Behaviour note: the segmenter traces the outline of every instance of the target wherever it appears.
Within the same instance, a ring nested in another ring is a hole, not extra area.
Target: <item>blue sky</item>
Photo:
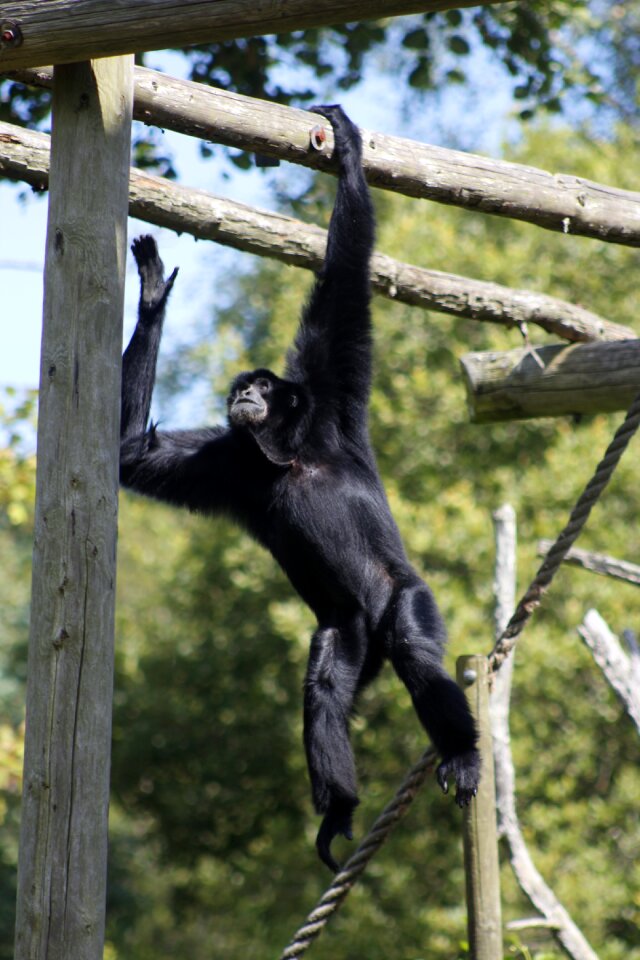
[[[0,282],[2,286],[0,317],[0,386],[34,387],[38,385],[42,302],[42,283],[47,211],[46,196],[33,196],[25,185],[0,183]],[[373,62],[362,85],[340,98],[356,122],[367,128],[441,144],[458,144],[459,129],[464,129],[468,147],[478,152],[497,153],[507,126],[505,119],[509,105],[509,89],[497,68],[485,62],[482,50],[475,64],[479,82],[468,87],[454,87],[411,115],[399,105],[399,90],[389,83],[389,75],[377,72]],[[129,223],[129,240],[142,232],[152,232],[156,237],[167,268],[180,265],[180,279],[172,295],[171,324],[166,335],[170,344],[172,337],[182,339],[189,337],[189,323],[211,309],[217,277],[220,283],[243,255],[224,250],[214,243],[201,242],[131,219]],[[221,158],[205,161],[199,156],[198,141],[166,131],[167,147],[175,157],[181,183],[264,208],[274,208],[275,183],[285,190],[292,168],[286,164],[265,174],[259,171],[236,172]],[[125,339],[130,334],[135,317],[138,290],[135,267],[129,255],[125,301]],[[178,55],[156,53],[157,65],[178,75],[185,63]]]

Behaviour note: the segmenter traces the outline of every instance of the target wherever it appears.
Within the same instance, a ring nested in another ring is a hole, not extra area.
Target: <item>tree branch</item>
[[[509,705],[514,657],[510,656],[494,676],[493,690],[490,705],[493,740],[499,830],[508,845],[511,864],[518,883],[523,891],[542,916],[544,925],[549,927],[555,937],[574,960],[597,960],[597,956],[569,915],[537,870],[528,852],[517,817],[515,795],[515,773],[511,751],[509,723]],[[516,546],[516,527],[514,510],[507,504],[494,514],[496,537],[496,567],[494,589],[496,597],[496,637],[500,637],[508,622],[515,606]]]
[[[596,610],[592,609],[587,612],[578,632],[592,652],[595,661],[603,672],[608,682],[620,699],[640,734],[640,686],[632,668],[631,660],[622,649],[617,638],[611,631],[606,623]]]
[[[326,244],[326,230],[273,212],[259,210],[200,191],[187,188],[133,169],[130,178],[130,214],[150,223],[228,245],[238,249],[316,271],[323,262]],[[608,322],[594,314],[555,298],[413,266],[376,252],[371,263],[372,284],[376,292],[392,300],[461,317],[508,326],[532,324],[571,340],[619,339],[633,335],[631,330]],[[36,189],[46,189],[48,182],[49,138],[45,135],[0,122],[0,175],[30,183]]]
[[[372,186],[473,210],[523,220],[558,232],[589,237],[632,246],[640,246],[640,193],[611,187],[566,174],[555,174],[531,167],[363,130],[363,166]],[[338,169],[333,159],[333,134],[325,120],[308,112],[169,77],[155,71],[137,68],[135,86],[135,117],[145,123],[334,173]],[[323,123],[328,133],[324,152],[309,150],[309,130],[314,123]],[[27,83],[48,86],[50,70],[44,68],[14,73],[14,77]],[[1,62],[4,70],[11,68],[5,56]],[[48,0],[47,9],[59,0]],[[221,8],[229,1],[218,0]],[[83,0],[73,0],[77,8]]]
[[[574,566],[578,566],[604,576],[608,576],[636,585],[640,585],[640,566],[602,554],[591,552],[573,547],[562,561]],[[545,556],[553,544],[551,540],[539,540],[537,552],[541,556]]]

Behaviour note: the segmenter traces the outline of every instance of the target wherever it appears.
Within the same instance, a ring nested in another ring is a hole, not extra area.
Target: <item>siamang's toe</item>
[[[340,807],[330,807],[324,817],[316,839],[316,846],[319,857],[333,872],[338,872],[340,867],[331,852],[331,844],[336,835],[343,835],[348,841],[353,839],[352,821],[353,811],[353,806],[345,807],[341,805]]]
[[[480,778],[481,767],[480,754],[474,749],[446,759],[438,766],[436,774],[438,782],[444,793],[448,793],[449,787],[449,778],[453,777],[456,782],[455,802],[461,807],[468,806],[476,795]]]

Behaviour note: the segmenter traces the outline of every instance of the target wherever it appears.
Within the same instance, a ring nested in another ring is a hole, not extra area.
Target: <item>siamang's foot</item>
[[[325,117],[331,124],[334,134],[337,152],[343,162],[347,159],[350,148],[355,152],[355,157],[359,160],[361,152],[361,137],[358,128],[346,114],[339,104],[331,105],[315,105],[309,108],[313,112]]]
[[[437,769],[436,774],[439,783],[444,793],[448,793],[450,776],[456,780],[456,803],[461,807],[468,806],[476,795],[480,778],[481,768],[480,754],[475,748],[468,751],[443,760]]]
[[[178,272],[177,267],[166,281],[164,277],[164,266],[159,254],[155,239],[149,235],[144,235],[137,238],[132,242],[131,249],[136,261],[141,284],[140,304],[144,309],[153,310],[163,305],[170,292]]]
[[[353,811],[357,803],[350,803],[333,801],[330,806],[322,821],[316,840],[316,846],[319,857],[332,871],[337,873],[341,867],[332,856],[330,848],[333,840],[337,835],[342,835],[348,840],[353,840],[352,823]]]

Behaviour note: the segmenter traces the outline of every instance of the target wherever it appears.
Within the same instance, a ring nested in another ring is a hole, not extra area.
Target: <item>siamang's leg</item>
[[[349,628],[348,632],[332,627],[318,629],[313,637],[305,682],[304,713],[304,738],[312,789],[312,795],[316,811],[324,815],[316,843],[320,858],[331,869],[338,871],[338,865],[331,854],[330,845],[337,833],[352,839],[352,813],[358,802],[355,766],[349,738],[349,720],[359,682],[366,651],[366,638],[363,630]]]
[[[433,596],[426,584],[418,581],[400,589],[392,600],[388,613],[387,650],[396,672],[409,690],[418,716],[442,758],[437,774],[442,789],[447,793],[449,776],[456,779],[456,801],[461,806],[469,803],[477,791],[480,773],[480,757],[476,748],[477,732],[463,692],[441,666],[442,653],[445,641],[445,629]]]
[[[165,281],[164,269],[154,238],[150,236],[141,236],[132,242],[132,251],[137,264],[140,281],[140,292],[138,320],[134,333],[123,357],[122,388],[121,439],[141,434],[146,430],[155,378],[157,361],[167,300],[177,274],[177,267]]]

